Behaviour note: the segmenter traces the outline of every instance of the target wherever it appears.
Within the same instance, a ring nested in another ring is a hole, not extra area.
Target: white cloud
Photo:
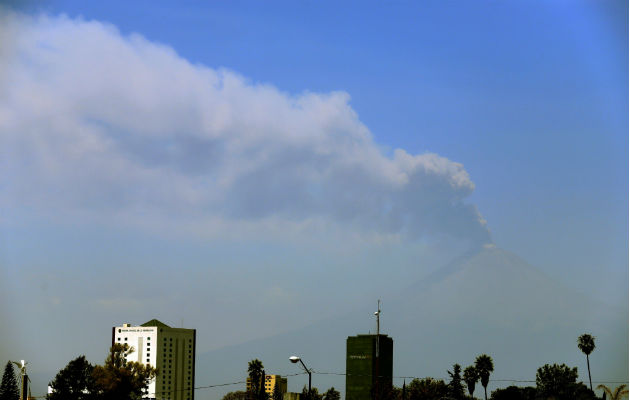
[[[192,221],[215,221],[234,226],[274,222],[295,224],[323,220],[361,231],[415,236],[446,235],[487,243],[490,236],[476,208],[463,202],[475,188],[463,166],[435,154],[412,155],[399,148],[391,158],[383,154],[349,103],[349,95],[345,92],[288,94],[268,85],[255,84],[230,70],[216,70],[187,62],[168,47],[147,41],[139,35],[123,36],[112,26],[98,22],[43,16],[36,18],[4,12],[0,17],[0,37],[11,38],[2,43],[0,103],[0,151],[2,178],[0,205],[10,210],[24,206],[44,214],[69,213],[113,218],[117,216],[167,219],[172,226],[187,226]]]

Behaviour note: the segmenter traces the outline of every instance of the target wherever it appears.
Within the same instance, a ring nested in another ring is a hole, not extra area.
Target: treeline
[[[584,383],[577,381],[578,375],[577,367],[571,368],[564,364],[547,364],[537,369],[536,375],[536,386],[524,387],[511,386],[494,390],[487,398],[485,392],[481,397],[492,400],[600,400]],[[465,400],[478,399],[473,396],[475,388],[467,385],[465,380],[457,375],[457,371],[461,370],[456,363],[452,371],[448,371],[452,379],[448,383],[440,379],[427,378],[419,379],[414,379],[402,388],[393,387],[390,394],[382,398],[382,400]],[[609,393],[607,399],[621,400],[627,394],[626,385],[622,385],[614,391],[600,384],[597,388]],[[611,395],[617,393],[615,397]]]
[[[149,382],[156,377],[159,371],[147,364],[127,361],[127,356],[135,350],[126,344],[115,343],[111,348],[103,365],[92,365],[82,356],[70,361],[66,367],[59,371],[50,384],[52,392],[45,397],[49,400],[138,400],[147,394]],[[373,400],[472,400],[479,382],[484,390],[484,399],[488,400],[487,386],[494,369],[493,359],[485,353],[476,358],[474,364],[463,369],[457,363],[447,372],[450,378],[448,383],[441,379],[430,378],[414,379],[400,387],[379,387],[380,393],[373,393]],[[536,386],[524,387],[511,386],[494,390],[490,395],[489,400],[598,400],[592,389],[589,356],[595,348],[594,337],[585,333],[578,338],[578,348],[586,355],[590,388],[578,380],[578,368],[560,364],[546,364],[536,370]],[[273,392],[268,394],[265,388],[265,372],[262,362],[256,359],[248,363],[248,390],[231,392],[224,396],[222,400],[285,400],[277,379]],[[20,395],[13,363],[7,362],[0,385],[0,400],[20,400]],[[300,395],[300,400],[340,400],[340,394],[333,386],[321,395],[315,387],[310,390],[305,386]],[[596,387],[604,392],[602,399],[620,400],[628,396],[627,384],[612,389],[602,384]],[[151,393],[152,397],[169,397],[169,393]]]
[[[470,400],[477,399],[474,395],[478,382],[483,388],[483,398],[493,400],[599,400],[592,389],[589,355],[595,350],[595,338],[589,334],[578,336],[577,347],[586,355],[588,368],[589,386],[577,381],[578,377],[578,367],[572,368],[564,364],[545,364],[536,370],[536,386],[522,387],[510,386],[493,390],[488,398],[487,388],[491,375],[494,371],[494,364],[492,358],[485,354],[478,356],[473,364],[464,369],[458,364],[454,364],[451,370],[447,371],[450,378],[449,382],[429,377],[421,379],[416,378],[400,387],[379,387],[379,393],[372,393],[373,400]],[[282,396],[276,387],[271,397],[264,389],[264,371],[261,360],[251,360],[248,366],[249,381],[248,390],[228,393],[222,400],[281,400]],[[339,400],[339,392],[332,388],[321,396],[315,387],[310,392],[304,387],[299,400]],[[612,389],[602,384],[596,388],[603,391],[601,399],[620,400],[628,396],[627,384]]]
[[[83,355],[69,362],[67,366],[60,370],[50,384],[52,392],[45,397],[49,400],[140,400],[147,392],[148,383],[157,375],[157,370],[151,366],[136,362],[129,362],[126,358],[134,349],[128,345],[115,343],[112,347],[103,365],[91,365]],[[0,386],[0,400],[19,400],[20,396],[14,371],[10,361],[6,366]]]
[[[572,368],[564,364],[546,364],[536,370],[536,386],[523,387],[511,386],[494,390],[490,396],[490,400],[598,400],[592,389],[589,355],[595,350],[595,338],[589,334],[583,334],[577,338],[577,346],[586,356],[589,380],[589,387],[578,381],[578,367]],[[474,394],[476,383],[480,382],[484,389],[484,399],[488,400],[487,387],[490,375],[494,370],[492,358],[484,354],[478,357],[473,365],[465,368],[462,376],[460,364],[455,364],[451,371],[447,371],[450,377],[450,382],[428,378],[412,380],[408,385],[404,384],[402,388],[394,387],[390,388],[387,393],[383,393],[377,400],[462,400],[475,399]],[[627,385],[623,384],[613,389],[600,384],[596,388],[603,391],[602,399],[615,400],[620,400],[628,396]]]

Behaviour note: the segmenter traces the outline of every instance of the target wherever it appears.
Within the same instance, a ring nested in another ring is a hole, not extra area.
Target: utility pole
[[[20,370],[20,376],[22,385],[21,390],[21,395],[20,400],[27,400],[28,398],[28,380],[29,380],[28,376],[26,372],[26,364],[28,364],[25,360],[21,360],[20,362],[13,361],[12,363],[16,365]]]
[[[376,328],[375,361],[375,371],[376,379],[374,385],[374,400],[380,400],[379,385],[379,380],[380,376],[379,373],[379,357],[380,325],[380,312],[381,314],[380,305],[380,298],[377,302],[377,311],[374,313],[376,317]]]
[[[29,379],[27,374],[25,373],[22,377],[22,400],[28,400],[28,379]]]

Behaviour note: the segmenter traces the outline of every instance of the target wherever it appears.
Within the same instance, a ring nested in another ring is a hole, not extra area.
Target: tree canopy
[[[19,389],[13,365],[9,360],[6,365],[0,385],[0,400],[19,400],[20,394],[20,389]]]
[[[537,394],[545,399],[552,398],[562,400],[595,399],[594,393],[582,383],[577,383],[578,371],[577,367],[571,368],[564,364],[559,365],[557,364],[546,364],[537,370],[536,377],[536,386]]]
[[[313,387],[311,388],[310,393],[306,385],[303,388],[300,398],[300,400],[322,400],[322,395],[320,395],[317,388]]]
[[[95,395],[94,380],[92,376],[94,368],[86,359],[83,355],[69,362],[67,366],[58,372],[54,379],[50,382],[50,386],[54,391],[47,396],[47,400],[90,400],[95,399]]]
[[[249,380],[248,391],[249,398],[253,400],[267,400],[265,399],[261,399],[261,391],[264,392],[264,367],[261,360],[255,359],[248,362],[248,376]]]
[[[591,378],[590,365],[589,356],[595,348],[595,339],[592,335],[588,334],[584,334],[578,337],[578,348],[586,355],[587,359],[587,364],[589,379],[589,383],[592,391],[592,382]]]
[[[458,364],[453,364],[453,371],[447,371],[447,372],[451,378],[451,380],[448,385],[448,393],[450,397],[456,400],[463,400],[465,396],[465,390],[464,385],[461,378],[461,366]]]
[[[341,396],[340,397],[340,392],[338,391],[333,387],[332,387],[326,391],[323,395],[323,400],[340,400]]]
[[[532,387],[526,387],[508,386],[507,388],[503,388],[494,390],[491,394],[490,400],[536,400],[536,389]]]
[[[478,372],[474,366],[469,366],[464,369],[463,375],[463,379],[467,386],[470,397],[471,395],[472,397],[474,392],[476,383],[479,379],[479,375]]]
[[[155,378],[158,372],[154,367],[137,362],[130,362],[125,358],[135,350],[128,345],[115,343],[110,349],[110,352],[103,366],[97,365],[94,369],[92,374],[94,381],[95,390],[99,397],[99,400],[134,400],[142,398],[142,395],[146,393],[150,381]]]
[[[603,390],[606,395],[606,400],[620,400],[628,396],[627,385],[624,384],[619,386],[613,390],[602,384],[601,384],[596,387],[600,390]]]
[[[247,392],[245,391],[234,391],[226,394],[222,399],[223,400],[247,400],[248,396]]]
[[[493,361],[491,357],[485,354],[482,354],[476,358],[475,363],[475,367],[480,377],[481,383],[484,388],[484,392],[485,398],[487,400],[487,387],[489,380],[490,374],[494,371]]]
[[[584,354],[589,355],[590,355],[595,348],[595,341],[594,343],[595,338],[591,335],[589,334],[584,334],[578,337],[578,347]]]
[[[429,377],[421,379],[413,379],[407,386],[407,393],[406,395],[409,400],[438,400],[447,395],[448,389],[446,383],[442,380],[437,380]]]

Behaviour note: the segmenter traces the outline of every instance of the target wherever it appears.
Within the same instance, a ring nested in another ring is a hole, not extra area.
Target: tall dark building
[[[351,336],[347,338],[346,373],[346,400],[379,400],[392,387],[393,355],[393,339],[384,334],[376,335],[365,335]],[[378,341],[378,358],[377,355],[377,337]]]

